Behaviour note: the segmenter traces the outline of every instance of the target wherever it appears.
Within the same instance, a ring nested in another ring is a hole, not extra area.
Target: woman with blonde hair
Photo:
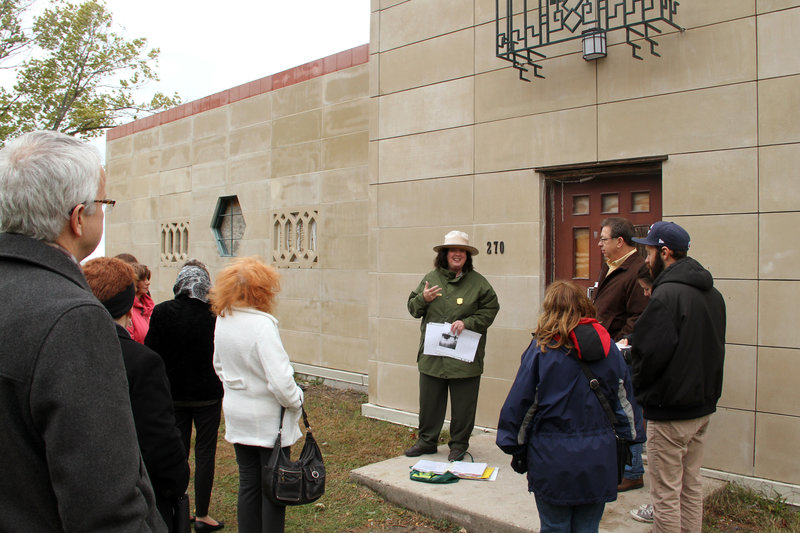
[[[504,452],[513,455],[512,467],[516,472],[528,474],[528,490],[534,494],[542,532],[597,532],[606,503],[616,500],[618,479],[617,446],[615,434],[628,441],[641,442],[645,440],[641,416],[637,416],[628,367],[607,331],[596,321],[594,307],[581,287],[569,281],[555,281],[547,289],[533,340],[524,354],[515,380],[501,411],[496,443]],[[605,398],[616,419],[613,427],[599,397],[590,385],[590,381]]]
[[[225,439],[233,444],[239,469],[238,520],[240,533],[284,532],[285,507],[273,505],[262,493],[261,474],[271,453],[281,425],[280,415],[282,407],[286,409],[283,421],[282,443],[288,447],[298,441],[301,435],[298,425],[304,393],[294,380],[294,372],[280,338],[277,320],[272,314],[280,287],[278,271],[256,256],[236,260],[221,270],[209,295],[213,311],[218,315],[215,333],[214,367],[224,386],[223,408],[226,430]]]

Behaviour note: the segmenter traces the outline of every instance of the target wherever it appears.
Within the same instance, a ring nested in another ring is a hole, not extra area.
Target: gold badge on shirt
[[[463,298],[459,297],[456,301],[457,305],[459,305],[463,304]]]

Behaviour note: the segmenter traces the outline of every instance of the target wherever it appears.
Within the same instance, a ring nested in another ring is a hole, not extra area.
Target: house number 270
[[[504,241],[487,241],[486,246],[487,244],[487,254],[504,254]]]

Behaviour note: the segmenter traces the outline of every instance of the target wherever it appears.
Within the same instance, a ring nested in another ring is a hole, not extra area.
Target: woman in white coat
[[[286,407],[283,426],[282,443],[289,447],[302,437],[298,424],[304,394],[294,380],[292,366],[279,336],[278,321],[271,315],[280,286],[278,271],[256,256],[236,260],[220,271],[208,298],[217,317],[215,333],[214,367],[224,386],[223,408],[226,430],[225,439],[233,444],[239,469],[238,522],[240,533],[284,532],[285,507],[273,505],[261,492],[261,474],[277,437],[281,407]]]

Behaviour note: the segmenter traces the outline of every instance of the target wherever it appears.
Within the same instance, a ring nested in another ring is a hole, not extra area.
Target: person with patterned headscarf
[[[204,264],[196,260],[189,260],[180,270],[173,288],[174,298],[156,305],[153,311],[145,344],[159,354],[164,361],[172,392],[176,419],[188,456],[193,424],[196,431],[194,483],[195,487],[195,530],[200,531],[216,531],[225,525],[209,516],[210,497],[213,485],[217,439],[221,416],[222,385],[213,368],[214,334],[216,319],[208,304],[208,292],[211,286],[210,276]]]

